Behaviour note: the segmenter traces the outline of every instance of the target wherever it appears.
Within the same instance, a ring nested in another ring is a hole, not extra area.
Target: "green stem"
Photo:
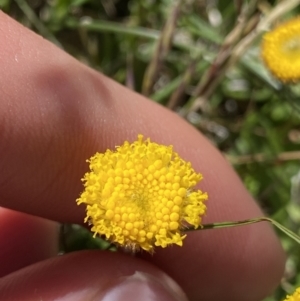
[[[281,224],[270,218],[264,217],[259,217],[261,218],[257,218],[240,221],[230,222],[232,221],[218,223],[206,224],[202,225],[201,228],[195,230],[195,229],[191,227],[185,228],[185,232],[189,231],[204,230],[211,229],[224,228],[240,226],[252,224],[265,221],[269,222],[288,236],[300,244],[300,237],[296,234],[290,230],[283,226]]]
[[[86,20],[80,21],[74,18],[69,18],[66,22],[66,26],[71,29],[79,28],[83,28],[89,31],[98,32],[110,32],[115,34],[126,35],[157,41],[161,37],[161,32],[157,30],[140,27],[134,27],[126,24],[103,20],[95,20],[91,18],[87,18]],[[194,53],[198,53],[202,50],[197,45],[193,45],[178,41],[174,40],[174,45],[182,50]]]
[[[102,32],[110,32],[119,34],[124,35],[129,35],[154,40],[158,40],[160,36],[160,32],[156,30],[139,27],[131,27],[125,24],[103,20],[96,20],[89,18],[83,21],[79,21],[74,18],[69,18],[66,23],[67,27],[72,29],[77,28],[84,28],[91,31]]]
[[[63,48],[61,44],[51,32],[43,23],[35,13],[33,9],[30,6],[25,0],[15,0],[15,1],[24,14],[31,23],[33,24],[40,34],[61,48]]]

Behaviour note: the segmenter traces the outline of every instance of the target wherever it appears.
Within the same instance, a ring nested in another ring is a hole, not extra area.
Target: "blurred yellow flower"
[[[115,151],[108,150],[104,153],[97,153],[87,161],[90,163],[90,172],[86,173],[83,179],[85,188],[79,199],[76,200],[78,204],[85,203],[87,215],[86,220],[92,224],[94,235],[102,235],[110,241],[133,251],[141,249],[152,252],[154,246],[166,247],[171,244],[182,246],[182,242],[185,236],[182,232],[187,225],[191,225],[196,228],[201,226],[201,217],[206,211],[205,201],[208,196],[200,190],[194,191],[193,187],[202,179],[202,175],[195,172],[190,163],[181,159],[171,146],[165,146],[152,142],[148,139],[144,140],[142,135],[138,135],[138,139],[131,144],[127,141],[121,146],[117,147]]]
[[[288,295],[284,301],[300,301],[300,288],[297,288],[293,294],[292,295]]]
[[[297,17],[280,25],[272,31],[264,35],[262,46],[262,57],[267,67],[272,73],[276,77],[283,82],[295,82],[299,81],[300,77],[300,17]]]

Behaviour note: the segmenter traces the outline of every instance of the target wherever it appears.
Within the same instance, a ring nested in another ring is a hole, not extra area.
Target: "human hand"
[[[279,243],[270,226],[264,223],[237,228],[191,232],[185,240],[183,247],[171,246],[165,249],[157,248],[154,255],[140,253],[139,258],[125,255],[118,252],[87,251],[53,257],[57,249],[57,224],[33,216],[37,216],[59,222],[82,223],[85,214],[82,206],[76,206],[75,200],[83,189],[80,180],[88,167],[85,161],[97,151],[102,152],[121,144],[126,140],[133,141],[140,132],[153,141],[167,145],[172,144],[181,157],[192,162],[193,167],[205,176],[200,188],[209,193],[207,214],[203,223],[246,219],[261,216],[262,213],[245,189],[235,173],[215,148],[196,130],[175,114],[114,82],[80,63],[48,42],[23,27],[0,12],[0,62],[2,71],[0,75],[1,90],[0,109],[0,205],[32,216],[1,209],[1,235],[0,264],[3,277],[0,281],[0,299],[4,301],[19,300],[136,300],[177,300],[183,300],[180,289],[172,284],[173,294],[166,289],[171,281],[167,274],[179,284],[190,300],[237,300],[260,300],[275,288],[282,274],[284,257]]]

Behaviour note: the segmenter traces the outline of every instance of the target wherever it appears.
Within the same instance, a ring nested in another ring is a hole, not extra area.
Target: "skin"
[[[186,160],[190,161],[195,169],[205,176],[197,187],[209,194],[208,208],[204,223],[252,218],[264,215],[246,190],[233,170],[218,151],[195,129],[174,113],[154,103],[85,66],[4,14],[0,12],[0,96],[0,206],[10,209],[0,209],[1,243],[6,249],[0,251],[0,265],[3,276],[0,280],[0,300],[9,300],[105,300],[103,296],[109,287],[120,288],[120,283],[138,271],[144,273],[152,284],[153,300],[167,300],[161,290],[167,274],[178,283],[191,301],[197,300],[250,301],[260,300],[272,292],[278,284],[283,273],[284,253],[271,227],[265,223],[236,228],[202,231],[189,233],[182,247],[172,246],[165,249],[157,248],[154,255],[142,253],[135,257],[120,253],[94,252],[81,252],[55,257],[57,246],[57,222],[82,223],[85,215],[84,206],[76,206],[75,201],[83,189],[80,179],[88,169],[86,160],[97,151],[101,152],[121,144],[126,140],[134,141],[139,133],[158,143],[170,145]],[[169,300],[179,300],[181,296],[178,287]],[[71,293],[77,294],[75,298],[68,299]],[[88,290],[90,297],[81,297]],[[110,300],[120,300],[115,296]]]

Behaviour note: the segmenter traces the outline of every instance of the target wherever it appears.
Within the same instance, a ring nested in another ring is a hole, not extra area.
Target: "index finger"
[[[86,159],[97,151],[101,152],[121,144],[126,140],[134,141],[139,132],[156,142],[167,145],[172,144],[181,157],[192,162],[193,167],[204,175],[204,179],[201,183],[201,189],[209,192],[208,211],[204,222],[246,219],[262,215],[261,211],[249,195],[234,172],[221,155],[200,133],[175,114],[84,66],[57,48],[0,13],[0,38],[3,43],[0,49],[1,69],[6,71],[0,74],[1,89],[2,97],[0,101],[0,154],[1,158],[0,177],[0,205],[16,210],[63,222],[81,223],[84,216],[84,208],[76,206],[75,201],[82,190],[81,178],[87,169]],[[270,292],[278,282],[283,268],[283,257],[281,248],[269,225],[262,224],[242,228],[189,233],[183,247],[170,247],[166,249],[158,249],[154,256],[146,259],[162,267],[186,290],[191,300],[198,300],[200,295],[205,300],[214,300],[222,295],[224,300],[256,300]]]

